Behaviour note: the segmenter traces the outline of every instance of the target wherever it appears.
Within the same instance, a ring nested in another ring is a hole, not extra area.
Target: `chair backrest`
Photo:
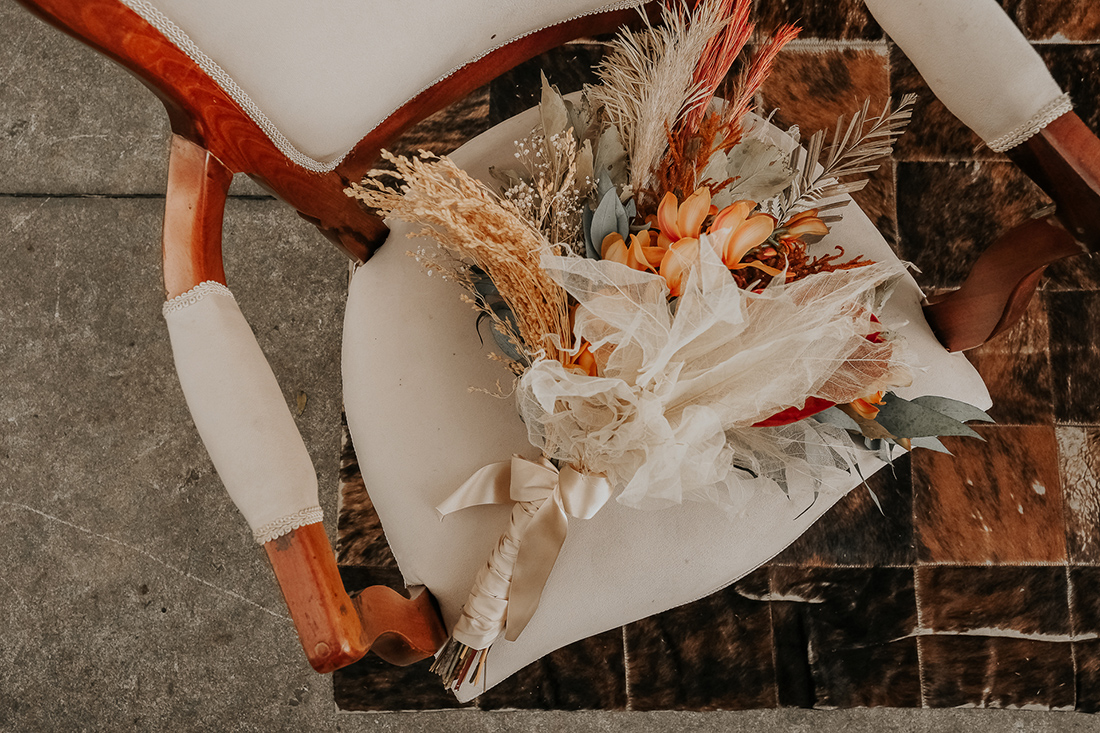
[[[343,1],[318,4],[160,0],[155,4],[140,0],[18,0],[31,11],[122,64],[156,92],[168,110],[174,132],[210,152],[232,172],[245,172],[292,206],[357,260],[364,260],[385,237],[385,227],[341,193],[349,181],[358,181],[377,159],[379,151],[414,124],[523,61],[577,37],[602,33],[640,20],[641,0],[562,0],[552,3],[523,3],[512,0],[475,0],[441,3],[424,0],[388,7]]]

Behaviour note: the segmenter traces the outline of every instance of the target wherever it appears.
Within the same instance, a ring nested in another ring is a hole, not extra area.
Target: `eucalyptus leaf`
[[[860,427],[854,420],[838,408],[834,406],[829,408],[814,415],[813,418],[821,422],[839,427],[847,431],[861,433]]]
[[[913,448],[922,448],[949,455],[953,455],[939,439],[934,437],[920,437],[911,439],[911,444]]]
[[[597,260],[601,259],[600,254],[595,248],[592,243],[591,230],[594,212],[587,204],[582,209],[582,233],[584,238],[586,258]]]
[[[589,231],[589,236],[586,240],[586,249],[590,249],[590,253],[601,248],[604,238],[610,234],[618,232],[626,241],[629,235],[629,219],[625,208],[620,201],[613,186],[602,198],[593,215]]]
[[[597,169],[597,196],[599,201],[602,201],[609,191],[615,190],[616,186],[611,178],[606,172],[602,172]]]
[[[856,422],[862,435],[869,439],[874,440],[884,439],[891,440],[896,437],[890,430],[878,421],[865,418],[858,414],[850,407],[846,405],[839,408],[854,421]]]
[[[628,181],[628,157],[617,128],[611,124],[600,136],[595,151],[594,170],[601,179],[606,175],[608,182],[614,184],[622,191]]]
[[[980,437],[975,431],[953,418],[931,409],[903,399],[892,393],[886,393],[883,398],[884,404],[880,409],[875,421],[898,438],[936,437],[950,435]]]
[[[544,73],[540,73],[542,86],[541,101],[539,107],[544,134],[547,141],[555,135],[564,133],[570,128],[570,117],[564,101],[561,95],[548,81]]]
[[[912,399],[913,403],[935,411],[953,419],[963,422],[969,421],[994,422],[992,418],[985,412],[974,406],[967,403],[940,396],[923,396]]]

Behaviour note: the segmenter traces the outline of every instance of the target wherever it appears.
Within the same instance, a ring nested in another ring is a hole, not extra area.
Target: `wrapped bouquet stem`
[[[490,504],[514,504],[506,532],[478,574],[468,600],[447,644],[433,667],[446,681],[462,679],[475,672],[489,647],[503,633],[506,640],[516,640],[536,610],[544,587],[566,537],[569,517],[589,519],[611,498],[611,488],[606,478],[585,474],[571,467],[560,470],[544,458],[538,464],[515,455],[511,461],[492,464],[478,471],[437,508],[443,516],[469,507]]]

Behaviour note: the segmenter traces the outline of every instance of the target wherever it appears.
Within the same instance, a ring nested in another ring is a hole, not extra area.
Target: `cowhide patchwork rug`
[[[532,665],[474,701],[480,708],[699,710],[779,707],[1004,707],[1100,711],[1100,313],[1100,262],[1078,259],[1052,268],[1022,323],[1010,333],[969,355],[994,395],[996,425],[977,428],[987,442],[946,440],[955,457],[918,450],[869,482],[882,506],[881,513],[865,488],[857,488],[783,554],[738,583],[701,601],[571,645]],[[888,95],[922,94],[913,122],[894,155],[856,198],[903,258],[918,265],[926,289],[957,286],[979,251],[1004,230],[1025,220],[1048,202],[1007,160],[985,148],[938,103],[904,57],[854,0],[763,3],[762,28],[798,17],[806,29],[778,65],[759,105],[782,125],[798,124],[806,136],[869,98],[880,107]],[[1100,130],[1100,6],[1067,1],[1007,0],[1003,4],[1033,41],[1087,124]],[[516,97],[516,88],[537,90],[540,68],[565,92],[579,88],[601,53],[596,42],[580,42],[530,62],[415,129],[401,144],[406,151],[427,146],[441,153],[538,101]],[[352,445],[344,444],[338,560],[348,589],[402,582],[360,478]],[[336,703],[347,710],[406,710],[457,707],[425,663],[397,669],[372,656],[335,674]]]

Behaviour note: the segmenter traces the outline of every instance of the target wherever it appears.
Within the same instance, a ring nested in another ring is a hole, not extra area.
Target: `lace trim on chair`
[[[325,163],[308,156],[295,147],[224,70],[195,44],[186,33],[150,3],[145,0],[121,0],[129,7],[159,31],[190,58],[222,88],[249,116],[263,131],[280,151],[295,164],[316,173],[325,173],[333,171],[349,153],[350,149],[332,161]],[[551,27],[592,15],[640,6],[646,0],[617,0],[590,11],[569,17],[555,23],[529,31],[491,48],[462,64],[458,65],[419,90],[363,134],[369,134],[410,101],[467,66],[504,47],[521,39]]]
[[[280,537],[294,530],[307,525],[321,522],[323,518],[323,511],[318,505],[294,513],[271,522],[254,531],[253,535],[257,543],[264,544]]]
[[[1072,110],[1072,103],[1068,94],[1063,94],[1038,111],[1031,119],[1011,132],[988,143],[988,147],[996,152],[1004,152],[1024,142],[1039,132],[1056,119]]]
[[[179,311],[198,302],[209,295],[218,295],[234,299],[231,291],[224,285],[215,281],[204,281],[188,291],[165,302],[162,307],[162,314],[166,317],[173,312]]]
[[[224,70],[192,41],[188,35],[159,10],[145,0],[121,0],[129,7],[159,31],[190,58],[224,91],[236,102],[263,131],[281,152],[294,163],[312,172],[325,173],[334,170],[346,154],[328,163],[318,161],[304,154],[295,147]]]

